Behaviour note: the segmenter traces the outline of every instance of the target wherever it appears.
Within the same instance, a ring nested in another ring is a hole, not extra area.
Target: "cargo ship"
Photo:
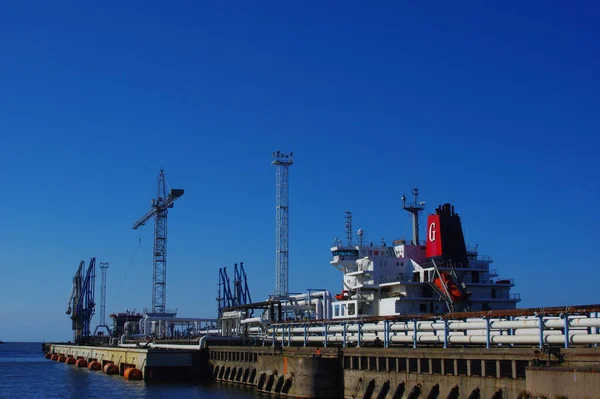
[[[352,241],[352,215],[346,210],[346,242],[336,238],[330,249],[332,254],[331,265],[341,272],[341,286],[339,292],[334,295],[328,290],[311,290],[302,294],[293,294],[283,297],[271,296],[265,304],[277,304],[277,312],[271,306],[258,317],[247,317],[241,310],[252,306],[229,307],[233,312],[222,313],[224,306],[219,309],[220,316],[240,320],[243,325],[257,325],[262,328],[250,327],[251,331],[258,332],[267,325],[283,321],[328,320],[336,321],[395,316],[442,315],[449,313],[515,309],[521,299],[519,294],[511,293],[514,283],[513,278],[501,278],[496,270],[491,268],[492,258],[479,254],[477,247],[468,249],[464,238],[460,216],[449,203],[438,206],[427,218],[426,240],[421,241],[419,231],[419,218],[424,209],[424,203],[418,200],[418,188],[413,188],[414,201],[408,201],[402,196],[402,208],[412,214],[413,240],[399,239],[388,245],[384,239],[377,243],[366,240],[364,230],[359,228],[357,242]],[[227,285],[226,279],[221,279],[221,285]]]
[[[343,275],[341,292],[335,295],[337,301],[333,302],[332,319],[377,316],[390,316],[408,314],[441,314],[460,311],[480,311],[504,309],[515,309],[521,295],[510,293],[515,281],[509,278],[500,278],[497,271],[491,268],[492,258],[479,255],[477,248],[467,249],[465,242],[460,218],[451,204],[440,205],[427,219],[426,240],[421,241],[419,234],[419,215],[424,209],[424,203],[418,201],[418,188],[413,188],[414,201],[408,203],[403,195],[402,208],[412,214],[413,232],[412,240],[396,240],[389,246],[382,238],[381,243],[365,242],[363,229],[358,229],[358,243],[353,244],[351,230],[351,214],[347,212],[346,230],[347,244],[338,239],[331,247],[333,257],[330,264],[338,269]]]

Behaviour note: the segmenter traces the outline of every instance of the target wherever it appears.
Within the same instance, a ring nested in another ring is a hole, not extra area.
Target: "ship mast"
[[[402,198],[402,208],[412,214],[413,234],[413,245],[419,245],[419,225],[418,221],[419,217],[419,213],[424,210],[424,202],[418,202],[418,197],[419,191],[417,187],[413,187],[414,203],[406,203],[406,197],[403,193]]]

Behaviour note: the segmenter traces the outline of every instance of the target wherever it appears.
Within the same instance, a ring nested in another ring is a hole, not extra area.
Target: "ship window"
[[[495,288],[492,288],[491,293],[491,297],[493,298],[497,298],[497,292]]]
[[[341,315],[344,316],[346,315],[346,309],[347,305],[346,304],[342,304],[341,311]]]
[[[339,305],[335,305],[334,308],[334,316],[337,317],[338,317],[340,312],[338,311],[340,310],[339,307],[340,307]]]
[[[396,262],[397,266],[400,266],[400,262]]]
[[[421,312],[427,312],[427,304],[420,303],[422,304],[419,305],[420,311]]]
[[[472,282],[475,283],[479,283],[480,281],[480,276],[479,272],[475,271],[473,271],[472,274]]]
[[[356,311],[356,307],[354,303],[350,303],[349,305],[348,303],[348,316],[352,316],[355,315]]]

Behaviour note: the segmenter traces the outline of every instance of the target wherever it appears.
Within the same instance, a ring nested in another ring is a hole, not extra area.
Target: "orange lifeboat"
[[[59,356],[58,354],[54,354],[51,356],[51,360],[56,361],[58,361]]]
[[[349,292],[346,290],[344,290],[340,293],[335,295],[335,298],[338,300],[343,300],[348,299]]]
[[[51,353],[46,353],[45,355],[45,359],[51,359],[52,355]]]
[[[77,358],[76,365],[78,367],[87,367],[88,363],[87,362],[84,358],[79,358],[78,360]]]
[[[141,380],[142,378],[142,372],[138,369],[132,367],[128,368],[124,371],[124,378],[131,380]]]
[[[65,363],[71,365],[75,365],[76,361],[76,359],[75,358],[70,356],[69,358],[68,356]]]
[[[440,291],[445,292],[444,286],[446,287],[451,298],[455,302],[459,302],[463,299],[463,295],[461,291],[454,281],[445,273],[441,273],[442,279],[441,281],[439,277],[435,277],[434,283]]]
[[[62,363],[66,362],[67,358],[66,356],[61,354],[58,358],[59,363],[60,362],[64,362]]]

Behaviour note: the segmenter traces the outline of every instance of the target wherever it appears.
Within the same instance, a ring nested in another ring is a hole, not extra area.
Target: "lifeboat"
[[[348,299],[349,294],[348,290],[344,290],[340,293],[335,295],[335,298],[338,300],[344,300]]]
[[[452,278],[445,273],[441,273],[442,279],[441,281],[439,277],[434,278],[434,283],[438,289],[442,292],[446,291],[444,287],[445,286],[453,302],[461,302],[463,298],[463,294],[457,285],[452,279]]]
[[[76,360],[76,366],[79,367],[87,367],[88,363],[87,362],[84,358],[80,358]]]
[[[67,357],[67,358],[65,363],[71,365],[75,365],[76,361],[76,359],[74,357],[71,356]]]

